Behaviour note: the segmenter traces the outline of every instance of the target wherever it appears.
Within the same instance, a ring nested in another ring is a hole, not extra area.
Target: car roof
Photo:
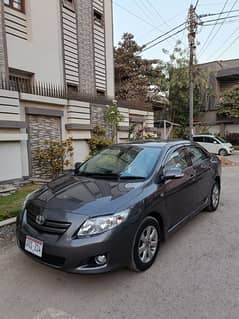
[[[195,134],[197,135],[193,135],[193,137],[202,137],[200,136],[209,137],[217,137],[215,135],[211,134]]]
[[[135,141],[127,143],[121,144],[122,145],[128,145],[126,146],[133,145],[147,147],[158,148],[156,147],[166,148],[164,147],[169,148],[175,146],[186,145],[190,145],[191,143],[191,141],[187,140],[171,140],[163,141],[148,140],[146,141]]]

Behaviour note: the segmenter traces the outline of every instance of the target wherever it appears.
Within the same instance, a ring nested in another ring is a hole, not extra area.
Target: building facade
[[[238,121],[224,119],[217,115],[218,101],[220,97],[226,90],[234,88],[239,86],[239,59],[229,60],[215,61],[198,65],[203,70],[208,74],[209,84],[209,94],[205,97],[204,102],[202,105],[199,121],[201,124],[197,126],[200,131],[200,126],[204,126],[208,129],[210,133],[216,134],[220,134],[222,136],[227,136],[228,134],[235,133],[239,134],[239,125]]]
[[[34,150],[43,144],[45,140],[61,140],[69,137],[73,137],[74,153],[74,162],[84,161],[88,154],[88,146],[87,141],[91,136],[92,129],[96,124],[104,125],[104,110],[114,99],[113,25],[112,10],[112,0],[2,0],[0,8],[0,182],[31,177],[39,178],[41,174],[37,162],[34,157]],[[152,112],[124,106],[119,108],[125,119],[120,124],[119,141],[125,141],[128,137],[130,118],[140,117],[143,124],[149,129],[153,127]]]

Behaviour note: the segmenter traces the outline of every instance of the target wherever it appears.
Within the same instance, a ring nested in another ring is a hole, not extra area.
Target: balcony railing
[[[106,96],[90,95],[87,94],[78,90],[74,91],[71,89],[55,84],[47,83],[38,81],[34,81],[26,79],[10,80],[0,79],[0,89],[8,90],[12,91],[16,91],[20,93],[24,93],[41,96],[51,97],[65,99],[71,99],[78,100],[91,103],[102,104],[112,104],[112,99],[107,98]]]

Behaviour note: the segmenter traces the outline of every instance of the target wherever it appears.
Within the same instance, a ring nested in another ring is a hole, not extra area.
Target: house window
[[[95,92],[97,92],[97,96],[105,96],[105,91],[103,90],[96,89],[98,90]]]
[[[103,14],[96,10],[94,10],[94,21],[101,26],[103,26],[104,21],[103,16]]]
[[[21,12],[25,12],[25,0],[4,0],[4,3],[5,5],[10,7],[11,8]]]
[[[78,86],[76,84],[68,83],[67,84],[67,92],[70,94],[79,92],[78,91]]]

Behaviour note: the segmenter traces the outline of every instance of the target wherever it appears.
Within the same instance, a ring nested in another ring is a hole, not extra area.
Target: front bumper
[[[127,266],[130,260],[133,237],[132,224],[129,228],[126,223],[110,231],[94,236],[78,239],[73,239],[65,234],[59,238],[48,234],[39,233],[29,225],[23,222],[21,225],[17,224],[17,229],[16,233],[18,246],[24,253],[41,263],[69,272],[78,273],[88,273],[90,274],[106,272],[119,268]],[[26,236],[30,236],[44,242],[42,258],[37,257],[25,251],[25,244]],[[107,263],[104,265],[97,265],[94,261],[95,256],[106,254],[107,258]]]

